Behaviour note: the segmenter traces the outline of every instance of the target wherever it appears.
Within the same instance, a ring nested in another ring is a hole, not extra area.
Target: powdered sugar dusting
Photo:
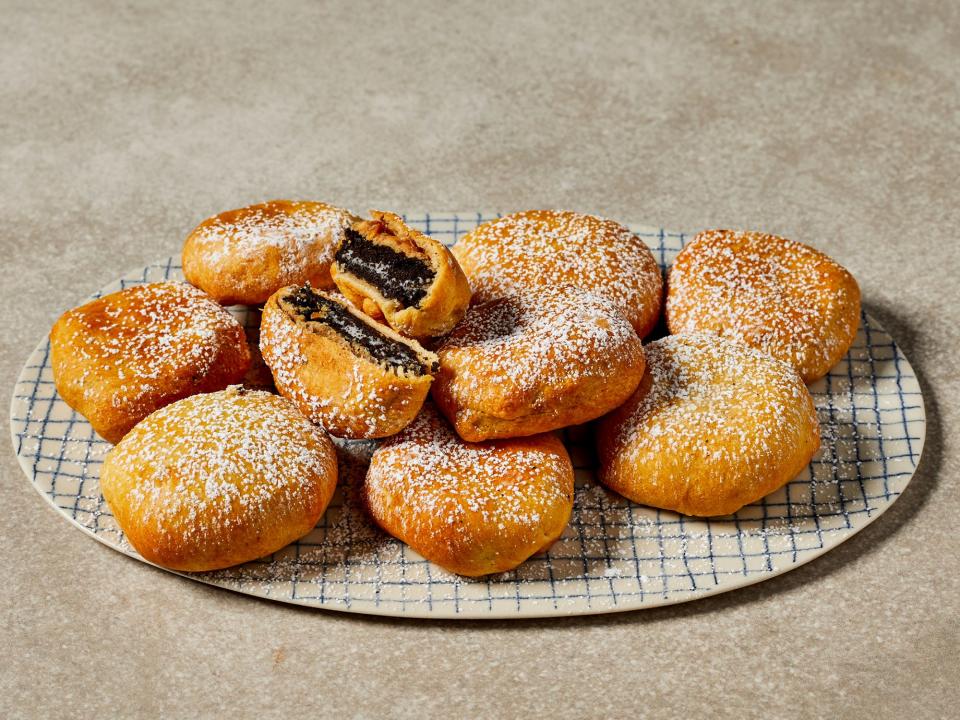
[[[189,390],[218,389],[204,386],[204,379],[213,374],[224,378],[221,387],[242,377],[250,361],[243,328],[228,312],[200,290],[181,282],[162,282],[134,286],[93,301],[66,313],[58,322],[52,334],[66,353],[61,362],[79,372],[71,372],[69,382],[82,399],[93,402],[106,392],[111,406],[133,414],[154,409],[158,395],[172,395]],[[183,388],[183,378],[193,378]]]
[[[431,405],[427,404],[415,420],[398,435],[387,441],[374,453],[366,480],[366,497],[372,514],[384,524],[402,529],[399,534],[406,539],[451,539],[461,533],[469,535],[479,531],[484,536],[512,537],[535,533],[556,508],[569,507],[572,501],[572,467],[565,451],[557,444],[559,452],[531,441],[510,440],[470,443],[462,441]]]
[[[211,545],[228,545],[239,524],[258,534],[264,525],[279,525],[284,517],[296,517],[319,504],[318,496],[330,499],[336,480],[334,448],[323,432],[298,413],[289,401],[267,392],[245,391],[236,387],[220,392],[193,396],[159,410],[139,425],[109,454],[101,477],[106,498],[121,498],[127,510],[124,514],[150,535],[201,549]]]
[[[791,367],[757,350],[707,335],[694,333],[667,337],[646,345],[647,369],[651,378],[649,391],[632,407],[628,418],[619,427],[615,444],[627,445],[638,455],[658,452],[665,443],[690,449],[705,459],[720,462],[742,456],[754,458],[759,462],[776,457],[794,426],[817,422],[810,394]]]
[[[700,233],[678,256],[670,271],[667,304],[667,317],[671,332],[708,331],[759,348],[794,365],[808,382],[820,377],[845,353],[854,338],[859,320],[859,290],[848,272],[828,257],[808,246],[781,237],[759,233],[713,230]]]
[[[648,333],[658,319],[661,303],[662,281],[658,265],[648,247],[627,228],[613,221],[575,212],[549,211],[530,211],[506,216],[479,226],[458,241],[452,250],[470,280],[475,303],[523,292],[529,288],[570,283],[614,300],[640,335]]]
[[[280,275],[276,280],[278,286],[302,282],[309,265],[329,266],[353,216],[347,211],[320,203],[304,202],[272,201],[221,214],[204,221],[191,235],[190,241],[196,244],[208,263],[215,266],[225,262],[240,263],[259,260],[267,248],[273,248],[278,252]]]
[[[600,430],[601,480],[635,499],[694,514],[719,514],[732,511],[770,491],[770,480],[786,482],[807,462],[819,444],[816,410],[808,390],[790,366],[758,350],[707,334],[673,335],[646,345],[649,372],[634,397],[605,421]]]
[[[464,407],[513,406],[512,400],[542,389],[545,398],[556,400],[590,380],[617,381],[612,370],[618,366],[643,367],[643,350],[638,337],[610,300],[569,285],[537,289],[471,307],[464,319],[437,349],[441,370],[436,381],[437,388],[449,394],[457,405]]]

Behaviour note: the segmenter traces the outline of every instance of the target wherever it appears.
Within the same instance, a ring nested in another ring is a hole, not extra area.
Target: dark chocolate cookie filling
[[[344,239],[334,258],[340,267],[375,286],[383,296],[400,302],[406,307],[417,307],[426,295],[435,274],[429,265],[423,261],[394,250],[390,247],[373,242],[351,228],[347,228]]]
[[[367,323],[355,316],[343,306],[320,295],[308,286],[303,286],[284,298],[306,321],[322,323],[338,333],[352,344],[359,346],[366,350],[375,361],[418,375],[423,375],[434,369],[425,366],[418,354],[408,346],[383,335]]]

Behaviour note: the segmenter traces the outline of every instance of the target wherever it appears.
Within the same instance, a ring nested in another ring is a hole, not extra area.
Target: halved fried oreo
[[[437,357],[414,340],[405,337],[352,307],[341,297],[306,286],[282,288],[269,299],[263,311],[260,341],[262,355],[272,373],[278,392],[295,402],[304,414],[334,435],[351,438],[377,438],[397,433],[415,417],[427,396],[438,362]]]
[[[372,317],[383,320],[400,333],[415,338],[437,337],[446,334],[463,318],[470,301],[470,287],[465,275],[453,255],[439,242],[407,226],[400,217],[392,213],[371,211],[372,220],[354,222],[345,232],[344,238],[336,252],[331,274],[336,285],[347,298]]]

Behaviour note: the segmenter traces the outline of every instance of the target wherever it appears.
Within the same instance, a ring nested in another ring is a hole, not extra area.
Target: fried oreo
[[[412,340],[365,315],[334,294],[316,290],[308,286],[281,288],[269,299],[264,309],[261,330],[261,351],[280,393],[294,401],[303,413],[335,435],[350,438],[375,438],[395,434],[415,417],[428,393],[438,361],[436,356]]]
[[[444,335],[452,329],[463,316],[470,301],[470,287],[464,274],[455,258],[441,243],[407,226],[400,217],[392,213],[372,211],[372,220],[355,222],[345,232],[344,238],[337,250],[331,268],[332,280],[348,299],[373,318],[384,321],[401,334],[420,339]]]

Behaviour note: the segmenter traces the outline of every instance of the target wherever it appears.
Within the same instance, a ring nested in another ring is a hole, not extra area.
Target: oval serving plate
[[[378,530],[360,508],[356,495],[373,444],[338,441],[342,480],[331,507],[311,534],[271,556],[227,570],[182,576],[231,590],[290,603],[367,614],[437,618],[513,618],[602,613],[645,608],[688,601],[769,579],[822,555],[876,519],[901,495],[919,462],[925,431],[923,400],[916,376],[902,352],[873,318],[863,314],[860,331],[848,355],[823,379],[811,386],[822,426],[822,447],[806,470],[782,489],[726,518],[699,519],[634,504],[596,484],[590,428],[570,428],[564,435],[578,474],[573,515],[565,533],[548,553],[532,558],[515,571],[479,579],[459,578],[430,563],[399,542]],[[99,491],[99,470],[110,445],[95,436],[90,425],[58,397],[53,382],[47,341],[32,352],[17,381],[11,407],[12,442],[23,470],[37,491],[74,525],[115,550],[143,561],[123,537]],[[450,245],[479,223],[497,216],[492,213],[439,213],[408,216],[410,224]],[[633,229],[651,248],[665,269],[690,235],[634,225]],[[177,257],[129,274],[99,291],[98,296],[130,285],[183,277]],[[258,312],[234,308],[255,340]]]

